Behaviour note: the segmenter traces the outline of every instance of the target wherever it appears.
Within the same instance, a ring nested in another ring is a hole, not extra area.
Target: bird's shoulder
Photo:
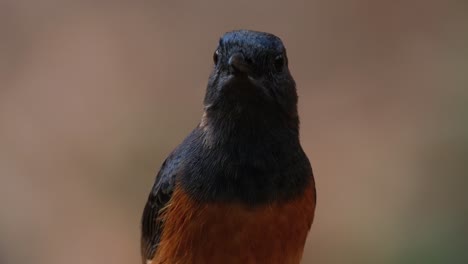
[[[175,148],[165,160],[161,166],[147,200],[143,213],[141,224],[142,231],[141,244],[142,256],[150,260],[154,255],[157,249],[158,244],[160,241],[163,229],[163,220],[160,216],[169,203],[177,185],[177,176],[183,168],[184,161],[187,159],[187,150],[190,144],[194,139],[192,132],[179,146]]]

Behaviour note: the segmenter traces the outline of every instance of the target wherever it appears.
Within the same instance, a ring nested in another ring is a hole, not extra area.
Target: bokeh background
[[[212,55],[220,35],[232,29],[245,28],[271,32],[281,37],[287,46],[291,70],[297,82],[300,99],[301,141],[313,164],[318,191],[318,206],[315,220],[306,248],[303,263],[331,264],[336,263],[468,263],[468,55],[468,5],[466,1],[421,0],[395,1],[364,0],[260,1],[156,1],[0,0],[0,263],[72,264],[91,263],[139,263],[139,219],[157,171],[164,158],[199,123],[207,78],[212,67]]]

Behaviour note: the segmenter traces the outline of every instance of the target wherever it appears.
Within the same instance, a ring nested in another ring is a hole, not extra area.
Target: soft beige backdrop
[[[318,208],[305,253],[304,263],[332,264],[363,263],[468,263],[468,199],[466,193],[468,180],[468,5],[462,1],[373,1],[369,0],[257,1],[150,1],[0,0],[0,263],[12,264],[23,263],[48,264],[139,263],[139,218],[155,175],[165,157],[199,121],[206,82],[212,65],[212,53],[223,31],[245,28],[271,32],[280,36],[287,46],[292,72],[297,82],[300,98],[301,140],[313,164],[318,190]]]

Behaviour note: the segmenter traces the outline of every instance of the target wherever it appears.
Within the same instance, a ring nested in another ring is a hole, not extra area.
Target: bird
[[[203,114],[199,123],[187,137],[169,155],[163,163],[156,177],[144,208],[141,223],[141,249],[142,263],[151,264],[245,264],[297,264],[301,261],[306,240],[314,218],[316,203],[316,189],[311,164],[301,145],[299,138],[299,119],[297,107],[298,98],[295,82],[289,70],[286,49],[281,39],[274,34],[251,30],[242,29],[227,32],[222,35],[213,55],[213,68],[209,77],[203,104]]]

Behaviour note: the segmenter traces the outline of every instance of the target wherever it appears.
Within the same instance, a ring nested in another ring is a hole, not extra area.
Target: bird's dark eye
[[[213,59],[215,66],[218,62],[219,56],[219,50],[216,50],[213,55]]]
[[[276,71],[281,72],[283,69],[285,60],[284,59],[283,55],[279,55],[275,57],[274,62],[274,66],[276,70]]]

